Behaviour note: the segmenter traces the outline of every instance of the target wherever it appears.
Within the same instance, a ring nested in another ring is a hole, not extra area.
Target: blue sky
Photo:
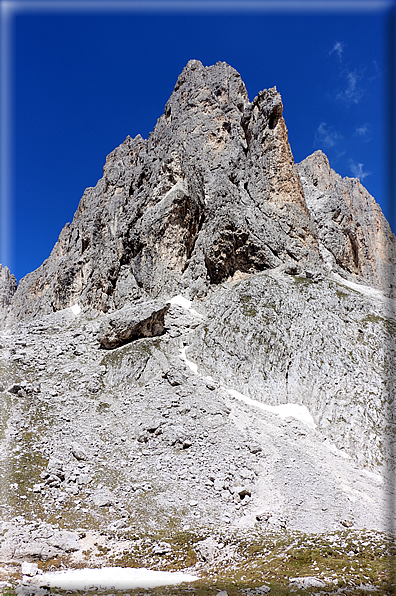
[[[249,2],[237,10],[229,10],[230,3],[218,3],[218,10],[205,10],[201,2],[195,10],[187,11],[189,0],[184,0],[177,9],[136,11],[130,10],[100,12],[93,1],[88,12],[55,11],[51,1],[43,12],[33,11],[34,1],[13,13],[9,28],[11,32],[9,50],[3,45],[3,74],[7,64],[12,76],[8,76],[9,101],[8,138],[11,151],[7,158],[9,240],[0,259],[19,279],[39,266],[49,254],[64,224],[71,221],[85,187],[94,186],[101,175],[106,156],[129,135],[147,137],[161,115],[179,74],[189,59],[200,59],[206,66],[222,60],[236,68],[247,86],[250,100],[262,89],[276,85],[283,98],[285,118],[295,162],[300,161],[317,149],[322,149],[328,156],[332,167],[343,176],[359,177],[390,219],[391,215],[386,186],[387,146],[387,86],[390,77],[387,50],[388,11],[383,3],[358,3],[363,9],[342,12],[321,10],[321,2],[312,3],[309,9],[297,10],[302,2],[288,2],[289,10],[270,11],[271,4],[258,2],[253,12]]]

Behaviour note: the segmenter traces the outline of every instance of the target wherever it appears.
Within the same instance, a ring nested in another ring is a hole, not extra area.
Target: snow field
[[[100,588],[123,589],[146,588],[150,588],[196,581],[199,577],[179,572],[175,572],[155,571],[143,568],[134,568],[106,567],[99,569],[90,569],[90,568],[74,570],[69,570],[57,572],[48,572],[36,577],[34,581],[35,585],[65,589],[84,590]]]

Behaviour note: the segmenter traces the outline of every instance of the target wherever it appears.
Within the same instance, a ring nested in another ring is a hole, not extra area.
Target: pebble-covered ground
[[[81,549],[66,557],[58,557],[33,565],[32,576],[25,576],[21,582],[21,565],[11,562],[1,567],[2,594],[31,594],[35,588],[27,587],[38,580],[40,573],[68,568],[102,567],[106,566],[144,568],[155,570],[182,571],[201,577],[198,581],[188,585],[158,588],[150,590],[132,589],[129,594],[150,593],[216,595],[222,591],[231,596],[260,594],[270,592],[274,594],[304,593],[327,594],[343,593],[348,594],[389,593],[391,543],[387,537],[374,532],[346,530],[342,532],[317,535],[307,535],[297,532],[263,532],[257,529],[233,531],[219,528],[215,530],[178,531],[149,536],[144,535],[121,533],[112,536],[87,532],[81,540]],[[110,590],[103,590],[102,594],[115,594]],[[58,589],[52,588],[50,593],[61,593]]]
[[[359,386],[363,392],[371,356],[393,328],[369,313],[377,308],[374,299],[357,296],[333,282],[304,283],[273,273],[226,285],[204,304],[184,304],[181,299],[174,301],[165,318],[165,331],[158,337],[142,338],[110,350],[101,349],[98,339],[104,315],[66,310],[3,331],[0,337],[1,426],[0,431],[0,571],[5,595],[21,577],[22,563],[37,564],[37,572],[63,568],[115,566],[184,571],[200,576],[193,586],[171,588],[169,594],[246,594],[302,592],[327,593],[365,593],[375,590],[385,593],[389,586],[389,545],[385,532],[390,526],[392,477],[380,463],[383,456],[380,446],[370,461],[365,454],[352,450],[367,437],[373,449],[381,435],[375,391],[380,386],[385,350],[379,363],[374,359],[375,380],[360,397],[362,406],[347,402],[347,383],[331,399],[315,404],[338,418],[334,428],[322,420],[310,401],[292,400],[298,374],[307,374],[306,361],[316,366],[313,349],[295,360],[299,367],[282,377],[278,356],[289,358],[286,348],[300,349],[299,339],[285,328],[282,343],[276,335],[276,322],[267,313],[282,308],[282,324],[304,303],[328,296],[327,320],[331,319],[331,303],[341,300],[346,331],[334,349],[334,338],[326,344],[326,361],[308,374],[334,387],[339,381],[329,365],[333,352],[344,366],[352,367],[346,348],[355,346],[366,355],[367,371],[359,364]],[[278,389],[287,381],[287,393],[277,410],[276,402],[259,401],[259,387],[273,381],[249,373],[260,354],[244,342],[257,336],[245,332],[255,320],[262,336],[278,342],[279,354],[261,360],[273,368]],[[261,306],[265,292],[273,293],[275,308]],[[223,311],[225,302],[232,305],[230,323]]]

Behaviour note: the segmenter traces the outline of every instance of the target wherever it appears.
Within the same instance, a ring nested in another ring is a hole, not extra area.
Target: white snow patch
[[[180,357],[192,371],[196,374],[198,373],[198,368],[196,364],[191,361],[187,359],[186,354],[186,347],[184,347],[180,349]]]
[[[192,308],[191,309],[190,307],[189,312],[192,314],[197,317],[198,317],[202,319],[204,318],[202,314],[199,313],[199,312]]]
[[[257,407],[265,411],[271,412],[276,414],[283,419],[291,417],[301,421],[309,427],[313,429],[317,426],[316,425],[309,411],[305,405],[293,404],[294,403],[281,404],[276,406],[272,406],[264,404],[248,397],[235,390],[224,388],[231,396],[250,405]]]
[[[375,480],[380,483],[383,483],[384,480],[382,476],[365,469],[362,470],[362,471],[364,475],[365,475],[369,478]]]
[[[192,302],[181,295],[176,295],[178,296],[173,297],[170,301],[171,304],[175,304],[189,310],[191,307]]]
[[[187,299],[181,295],[178,295],[170,299],[170,304],[175,304],[180,306],[184,308],[189,311],[192,315],[202,318],[204,317],[194,309],[191,308],[192,301],[188,299]]]
[[[71,309],[72,313],[76,315],[80,314],[81,310],[80,306],[77,304],[76,304],[71,307]]]
[[[394,299],[388,297],[379,289],[364,285],[347,280],[343,278],[337,273],[333,273],[334,279],[342,285],[343,285],[359,292],[365,295],[374,297],[386,302],[391,305],[396,303]]]
[[[327,448],[333,453],[342,457],[346,459],[350,459],[350,456],[346,453],[339,449],[327,439],[323,440],[323,445]]]
[[[151,588],[168,585],[173,585],[185,582],[192,582],[198,580],[199,577],[192,575],[179,572],[173,572],[155,571],[143,568],[131,568],[109,567],[108,568],[94,569],[89,568],[45,573],[35,578],[34,583],[36,585],[61,588],[71,590],[86,590],[90,588],[108,588],[121,590],[139,588]]]

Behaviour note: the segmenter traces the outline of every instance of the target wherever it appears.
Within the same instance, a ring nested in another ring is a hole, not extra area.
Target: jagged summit
[[[322,256],[329,269],[343,274],[348,273],[370,286],[377,287],[394,297],[396,287],[394,275],[396,259],[396,246],[395,237],[379,206],[357,178],[343,178],[332,169],[325,154],[320,149],[296,166],[303,185],[305,198],[312,218],[315,222]]]
[[[395,239],[377,204],[357,180],[338,177],[320,151],[295,166],[288,141],[280,96],[275,88],[263,91],[250,102],[239,74],[224,62],[208,67],[191,60],[180,76],[150,138],[128,138],[107,157],[102,180],[84,193],[72,223],[65,226],[49,258],[18,285],[7,268],[0,268],[0,304],[6,325],[0,332],[0,386],[2,429],[0,441],[1,562],[42,560],[64,566],[177,566],[218,574],[221,568],[235,588],[250,568],[249,590],[283,570],[279,583],[271,583],[271,593],[286,592],[297,572],[314,587],[343,589],[352,542],[361,562],[349,585],[358,586],[367,581],[363,552],[369,552],[368,565],[374,562],[367,536],[394,528],[394,513],[389,506],[394,489],[393,381],[396,320],[392,301],[369,285],[391,292],[389,274],[394,258]],[[328,545],[313,565],[311,536],[304,552],[296,550],[301,532],[327,534]],[[311,577],[319,564],[320,579]],[[274,567],[273,550],[281,557]],[[259,571],[268,563],[268,576]]]
[[[394,261],[394,238],[378,205],[359,183],[343,180],[330,169],[324,154],[316,152],[296,168],[289,144],[281,97],[275,88],[262,91],[250,103],[245,86],[238,72],[223,61],[205,68],[199,60],[191,60],[182,71],[161,117],[147,140],[138,135],[134,140],[129,137],[107,157],[103,176],[94,188],[86,189],[71,224],[65,226],[51,254],[41,267],[21,280],[12,300],[12,317],[18,320],[59,310],[75,304],[105,312],[118,309],[130,300],[170,296],[183,291],[191,298],[205,296],[210,288],[240,273],[249,274],[283,265],[311,277],[329,268],[389,291],[389,272]],[[379,235],[382,250],[375,255]]]

